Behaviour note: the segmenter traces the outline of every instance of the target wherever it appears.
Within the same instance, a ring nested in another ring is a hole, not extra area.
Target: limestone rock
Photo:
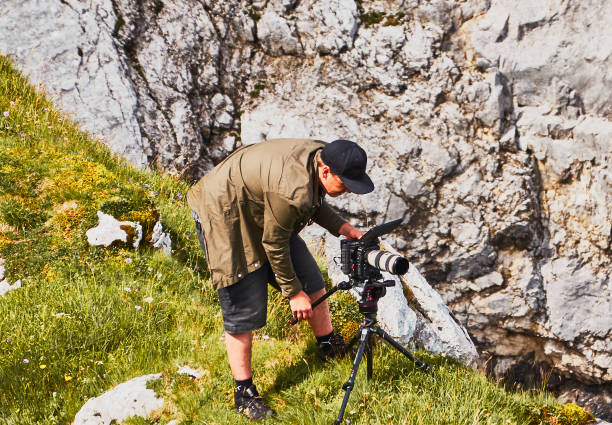
[[[138,248],[142,237],[142,226],[138,223],[127,221],[118,221],[112,216],[99,211],[97,213],[99,221],[98,226],[90,229],[85,233],[88,239],[89,245],[109,247],[113,242],[118,241],[131,244],[133,248]],[[127,229],[131,229],[131,235],[128,235]]]
[[[260,19],[257,26],[257,35],[263,44],[265,51],[272,56],[279,56],[285,54],[298,54],[302,50],[298,39],[294,36],[294,32],[286,20],[271,11],[267,11]]]
[[[116,386],[98,397],[91,398],[86,402],[76,415],[72,423],[74,425],[104,425],[116,422],[120,423],[132,416],[148,417],[153,411],[163,408],[163,399],[157,397],[155,391],[147,388],[147,382],[161,377],[161,374],[150,374],[143,376],[137,377]]]
[[[186,365],[181,367],[177,370],[177,374],[186,375],[187,375],[193,379],[197,379],[203,376],[203,373],[190,367]]]
[[[153,232],[151,239],[151,244],[152,242],[154,248],[160,249],[167,254],[171,254],[172,250],[172,245],[171,238],[169,234],[163,232],[163,227],[160,218],[154,227]]]
[[[117,20],[111,0],[90,0],[83,2],[69,0],[61,2],[42,2],[38,0],[8,0],[3,2],[0,17],[0,54],[12,56],[34,85],[41,84],[67,113],[74,114],[78,122],[95,135],[103,136],[112,149],[137,164],[142,164],[146,159],[147,144],[141,136],[135,111],[138,100],[128,77],[126,64],[117,49],[112,36]]]
[[[474,367],[478,364],[479,355],[466,329],[457,319],[452,312],[446,305],[440,296],[427,282],[415,266],[411,264],[407,273],[400,278],[402,283],[408,287],[421,314],[425,323],[422,327],[428,327],[435,336],[439,344],[433,344],[429,339],[423,339],[418,342],[427,349],[435,353],[442,353],[461,360],[464,364]],[[399,255],[392,247],[383,243],[386,250]]]
[[[353,42],[359,25],[357,6],[355,0],[325,0],[319,1],[307,0],[300,1],[295,11],[296,19],[296,25],[300,40],[306,54],[311,55],[318,53],[325,55],[336,55],[353,47]]]
[[[2,279],[4,280],[0,280],[0,296],[3,296],[10,291],[12,291],[21,288],[21,280],[17,280],[14,284],[10,284],[7,279]]]

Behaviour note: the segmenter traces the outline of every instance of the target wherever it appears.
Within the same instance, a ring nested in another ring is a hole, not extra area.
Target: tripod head
[[[361,299],[358,301],[359,311],[367,317],[375,318],[378,308],[377,304],[379,299],[385,296],[387,287],[393,287],[396,283],[392,280],[382,281],[381,279],[376,281],[367,282],[363,285],[363,289],[361,295]]]

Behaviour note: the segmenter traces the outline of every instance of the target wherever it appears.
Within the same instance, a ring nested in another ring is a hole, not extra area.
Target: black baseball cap
[[[374,185],[370,177],[366,174],[367,156],[365,151],[354,142],[340,139],[327,144],[322,150],[321,157],[322,161],[330,168],[332,172],[338,176],[346,187],[352,192],[358,194],[365,194],[373,191]]]

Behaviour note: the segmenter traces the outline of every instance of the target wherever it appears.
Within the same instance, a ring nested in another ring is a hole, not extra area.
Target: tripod
[[[366,280],[363,285],[363,290],[359,304],[359,311],[365,316],[355,335],[347,346],[352,347],[359,339],[360,342],[353,361],[353,365],[349,379],[343,384],[342,388],[345,392],[338,416],[333,425],[340,425],[342,421],[361,361],[365,353],[367,366],[367,380],[371,379],[373,370],[372,349],[372,338],[374,334],[390,344],[425,372],[430,371],[430,365],[416,358],[405,348],[381,328],[377,324],[378,300],[386,294],[386,288],[394,286],[396,282],[390,281]],[[340,283],[312,304],[313,308],[338,290],[347,290],[352,288],[356,282],[351,279]]]

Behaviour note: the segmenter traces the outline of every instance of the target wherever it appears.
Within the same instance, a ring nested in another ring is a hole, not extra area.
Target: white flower
[[[141,310],[143,308],[139,305],[136,305],[133,307],[137,310]]]
[[[153,302],[153,298],[152,297],[148,297],[144,299],[144,302],[148,303],[152,303]]]

